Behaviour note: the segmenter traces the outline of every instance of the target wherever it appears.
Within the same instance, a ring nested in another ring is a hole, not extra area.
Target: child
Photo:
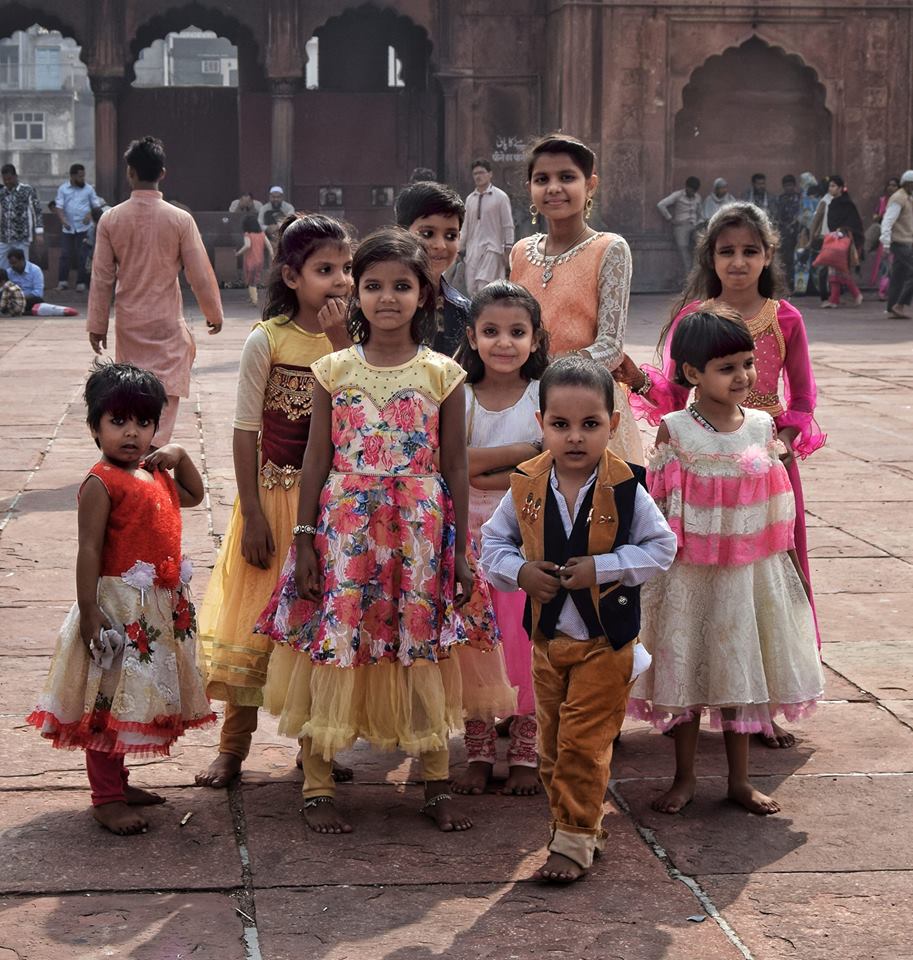
[[[250,214],[244,217],[242,224],[244,239],[242,247],[236,251],[236,256],[243,256],[243,265],[245,280],[251,305],[258,306],[257,289],[260,283],[263,269],[268,259],[272,257],[272,247],[266,235],[263,231],[256,215]]]
[[[702,710],[710,708],[712,721],[723,729],[729,768],[729,798],[757,815],[778,812],[778,803],[754,788],[748,777],[748,734],[762,732],[772,737],[772,719],[779,710],[792,720],[809,712],[823,693],[823,677],[814,645],[814,622],[794,544],[795,504],[773,418],[765,412],[742,406],[755,386],[754,341],[737,313],[723,306],[704,305],[680,321],[669,347],[677,383],[698,388],[697,399],[686,409],[665,415],[660,426],[648,476],[650,490],[678,537],[677,563],[645,591],[643,641],[654,656],[653,668],[635,687],[629,712],[675,732],[676,774],[672,787],[652,805],[661,812],[676,813],[691,801],[695,790],[694,760]]]
[[[624,463],[606,448],[619,422],[612,376],[600,363],[581,357],[566,357],[553,362],[541,377],[539,395],[544,454],[522,464],[510,479],[511,488],[483,529],[482,564],[491,582],[501,590],[523,589],[528,596],[524,624],[533,642],[533,677],[539,733],[540,771],[551,813],[550,857],[533,876],[541,881],[571,882],[585,875],[606,837],[601,825],[613,744],[623,722],[631,682],[649,658],[637,642],[640,625],[639,585],[670,565],[675,555],[675,537],[640,481],[644,469]]]
[[[397,197],[395,211],[397,224],[419,237],[423,242],[429,259],[435,298],[436,331],[432,343],[435,350],[452,356],[462,341],[470,310],[469,301],[450,284],[443,275],[455,262],[459,253],[460,233],[465,214],[465,206],[460,196],[449,186],[434,182],[424,181],[411,184]]]
[[[548,363],[548,336],[543,327],[538,303],[525,288],[507,281],[495,281],[473,297],[469,324],[456,358],[467,371],[467,440],[469,448],[469,527],[477,543],[481,543],[480,526],[490,518],[509,485],[509,474],[517,465],[541,453],[541,428],[537,420],[539,380]],[[510,684],[518,689],[517,709],[509,724],[508,777],[502,792],[526,796],[538,793],[535,708],[532,686],[530,642],[522,626],[525,597],[521,592],[506,593],[493,589],[491,593]],[[468,708],[465,738],[467,769],[451,784],[455,793],[482,794],[489,783],[495,759],[497,734],[493,717],[502,715],[489,696],[500,667],[500,657],[482,656],[466,648],[459,655],[464,688],[464,708]],[[478,709],[473,710],[468,703],[468,690],[479,691]],[[467,682],[473,666],[477,675],[475,683]]]
[[[785,450],[783,457],[796,501],[795,547],[806,581],[810,580],[803,495],[797,457],[804,459],[824,444],[826,439],[815,420],[816,387],[802,314],[788,301],[773,299],[782,288],[782,275],[777,254],[777,236],[765,214],[753,204],[735,203],[714,215],[696,247],[696,265],[678,306],[660,336],[659,347],[663,355],[662,371],[649,365],[639,369],[626,357],[617,374],[633,389],[629,400],[636,415],[657,426],[664,414],[686,407],[691,388],[687,381],[677,382],[670,352],[671,339],[683,317],[695,311],[705,298],[736,310],[745,320],[755,344],[757,382],[743,405],[762,410],[774,417]],[[785,748],[795,745],[795,736],[774,722],[772,736],[762,738],[766,747]]]
[[[472,825],[447,793],[449,733],[462,726],[459,669],[448,648],[467,639],[457,609],[474,589],[466,551],[468,485],[465,432],[464,371],[453,361],[423,345],[433,331],[433,290],[427,256],[418,238],[397,227],[374,233],[360,245],[352,262],[356,296],[350,305],[349,330],[356,345],[315,362],[312,422],[303,466],[295,542],[271,601],[256,628],[279,643],[270,664],[266,702],[281,718],[279,732],[302,738],[304,816],[317,833],[348,833],[352,828],[336,805],[331,770],[332,757],[360,737],[386,749],[400,748],[422,757],[426,812],[442,831],[463,831]]]
[[[202,479],[183,448],[171,443],[147,455],[167,397],[157,377],[128,363],[97,365],[86,383],[87,422],[102,456],[81,484],[78,501],[79,542],[76,569],[77,600],[61,628],[49,675],[35,711],[26,719],[58,748],[84,748],[95,819],[111,832],[122,835],[144,832],[149,823],[134,807],[165,802],[161,796],[130,786],[124,762],[126,753],[143,756],[167,753],[184,730],[214,721],[195,660],[195,615],[185,592],[192,572],[189,560],[181,558],[181,508],[199,505],[204,495]]]
[[[229,525],[203,602],[200,619],[200,634],[207,665],[207,695],[226,703],[218,756],[195,780],[198,784],[222,789],[238,776],[256,728],[272,643],[266,637],[252,632],[258,616],[272,593],[290,544],[296,509],[301,463],[308,438],[314,382],[311,363],[349,342],[344,325],[345,304],[351,291],[351,238],[340,222],[321,215],[294,215],[281,225],[262,322],[256,323],[245,344],[241,358],[233,441],[235,477],[238,491]]]

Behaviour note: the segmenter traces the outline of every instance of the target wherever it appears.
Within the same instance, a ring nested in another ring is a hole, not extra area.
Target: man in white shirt
[[[900,187],[889,199],[882,221],[881,243],[884,251],[890,251],[893,260],[888,292],[886,313],[896,318],[910,318],[905,309],[913,300],[913,168],[902,173]]]
[[[71,265],[75,260],[77,275],[77,291],[85,291],[88,280],[84,244],[92,219],[92,208],[101,207],[102,203],[92,185],[86,183],[86,173],[84,165],[75,162],[69,169],[69,181],[60,185],[56,195],[56,213],[62,225],[61,247],[57,291],[68,290]]]
[[[277,238],[279,227],[286,217],[294,213],[294,206],[284,199],[284,190],[280,185],[275,185],[270,188],[268,203],[262,205],[258,213],[258,221],[272,243]]]
[[[466,198],[466,214],[461,232],[460,251],[465,259],[465,281],[467,294],[471,297],[487,284],[505,278],[507,270],[507,259],[514,242],[514,225],[510,201],[506,193],[492,184],[492,167],[488,160],[480,158],[473,161],[471,170],[476,189]]]
[[[677,190],[657,203],[657,208],[661,216],[672,225],[673,236],[675,244],[680,256],[686,277],[692,268],[695,227],[701,222],[703,211],[702,200],[699,192],[700,180],[693,176],[686,179],[684,189]]]

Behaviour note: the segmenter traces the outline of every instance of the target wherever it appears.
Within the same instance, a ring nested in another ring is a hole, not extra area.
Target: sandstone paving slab
[[[848,643],[827,644],[824,652],[827,662],[842,674],[880,699],[913,700],[913,634],[908,641],[871,640]]]
[[[882,706],[889,711],[900,721],[913,729],[913,701],[909,700],[886,700],[882,701]]]
[[[442,882],[426,886],[326,886],[293,890],[259,889],[256,895],[259,936],[263,957],[269,960],[351,960],[430,960],[436,956],[456,960],[540,960],[544,957],[571,960],[614,960],[618,958],[649,960],[732,960],[741,956],[714,922],[690,923],[687,917],[703,914],[697,902],[683,884],[671,880],[656,860],[643,856],[614,864],[607,860],[597,864],[585,882],[569,888],[547,887],[529,882],[495,884]],[[446,876],[446,864],[442,861],[437,868]]]
[[[0,606],[0,655],[22,657],[36,657],[45,658],[53,652],[57,633],[71,606],[71,602],[58,601],[30,606]],[[75,599],[75,576],[72,585],[72,599]]]
[[[854,702],[870,702],[873,698],[871,694],[863,690],[825,663],[823,663],[823,670],[825,677],[824,701],[843,700]]]
[[[50,661],[50,657],[4,655],[0,657],[0,714],[22,717],[28,714],[34,707],[45,680]]]
[[[221,893],[183,892],[125,893],[0,899],[0,958],[12,960],[97,960],[102,957],[114,960],[177,960],[191,957],[195,960],[245,960],[242,923],[231,898]]]
[[[832,960],[837,957],[858,960],[912,960],[913,949],[910,936],[909,899],[913,873],[861,872],[857,873],[772,874],[703,876],[697,879],[757,960]]]
[[[125,890],[218,888],[231,889],[241,884],[241,870],[230,811],[224,795],[211,791],[176,789],[162,791],[169,803],[148,809],[150,828],[146,834],[121,839],[106,833],[90,815],[88,789],[60,791],[6,791],[3,797],[4,816],[0,839],[5,854],[0,893],[45,892],[50,893],[91,890]],[[194,815],[184,828],[178,825],[188,811]]]
[[[883,503],[867,501],[859,503],[840,503],[812,502],[807,504],[807,509],[846,534],[886,551],[895,556],[913,556],[913,538],[910,527],[913,499],[903,502],[892,501]],[[856,556],[874,556],[877,554],[861,552]]]
[[[812,559],[810,564],[813,584],[816,596],[838,593],[851,594],[882,594],[886,592],[913,592],[913,565],[893,557],[864,559],[845,558]],[[869,603],[868,597],[864,602]]]
[[[35,468],[40,460],[46,441],[38,439],[4,439],[3,444],[3,454],[0,458],[0,472],[21,471],[29,471]]]
[[[876,639],[888,641],[903,641],[911,638],[911,612],[913,608],[913,590],[903,593],[892,591],[879,594],[873,593],[862,595],[848,593],[816,595],[816,608],[826,661],[827,651],[832,643],[866,641]]]
[[[834,526],[819,523],[807,525],[808,541],[808,553],[810,558],[847,557],[886,557],[893,553]]]
[[[0,574],[0,605],[31,606],[41,603],[59,604],[73,601],[75,593],[75,583],[74,564],[59,568],[41,565],[36,561],[25,562]],[[60,558],[54,557],[55,562]]]
[[[858,503],[860,489],[864,489],[866,501],[885,502],[909,502],[913,497],[913,476],[902,470],[897,470],[894,463],[875,471],[863,463],[849,462],[839,453],[834,454],[840,466],[834,462],[819,462],[819,458],[829,449],[825,447],[815,452],[814,457],[802,462],[800,467],[804,494],[807,508],[816,503],[825,502]]]
[[[624,782],[618,787],[637,821],[651,829],[677,868],[689,875],[878,871],[913,871],[913,838],[909,830],[909,812],[913,798],[913,775],[859,775],[848,776],[752,777],[757,788],[774,796],[783,809],[780,814],[760,818],[725,800],[726,781],[723,777],[700,780],[696,798],[682,813],[672,816],[654,812],[648,804],[660,792],[655,784],[635,781]]]

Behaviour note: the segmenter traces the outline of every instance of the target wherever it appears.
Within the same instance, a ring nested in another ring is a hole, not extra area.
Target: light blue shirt
[[[44,293],[44,276],[42,271],[36,264],[26,261],[23,272],[19,273],[10,267],[7,271],[10,280],[21,288],[26,296],[42,298]]]
[[[88,230],[91,220],[84,222],[84,218],[90,214],[92,208],[101,206],[102,204],[92,185],[86,184],[82,187],[75,187],[68,181],[60,185],[56,197],[56,205],[63,213],[66,223],[63,227],[63,232],[69,234],[76,232],[83,233]]]

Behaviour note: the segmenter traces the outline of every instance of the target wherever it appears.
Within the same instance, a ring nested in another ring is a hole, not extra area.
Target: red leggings
[[[86,749],[86,766],[91,792],[92,806],[99,806],[115,802],[125,802],[125,790],[128,780],[129,774],[124,764],[124,755]]]

